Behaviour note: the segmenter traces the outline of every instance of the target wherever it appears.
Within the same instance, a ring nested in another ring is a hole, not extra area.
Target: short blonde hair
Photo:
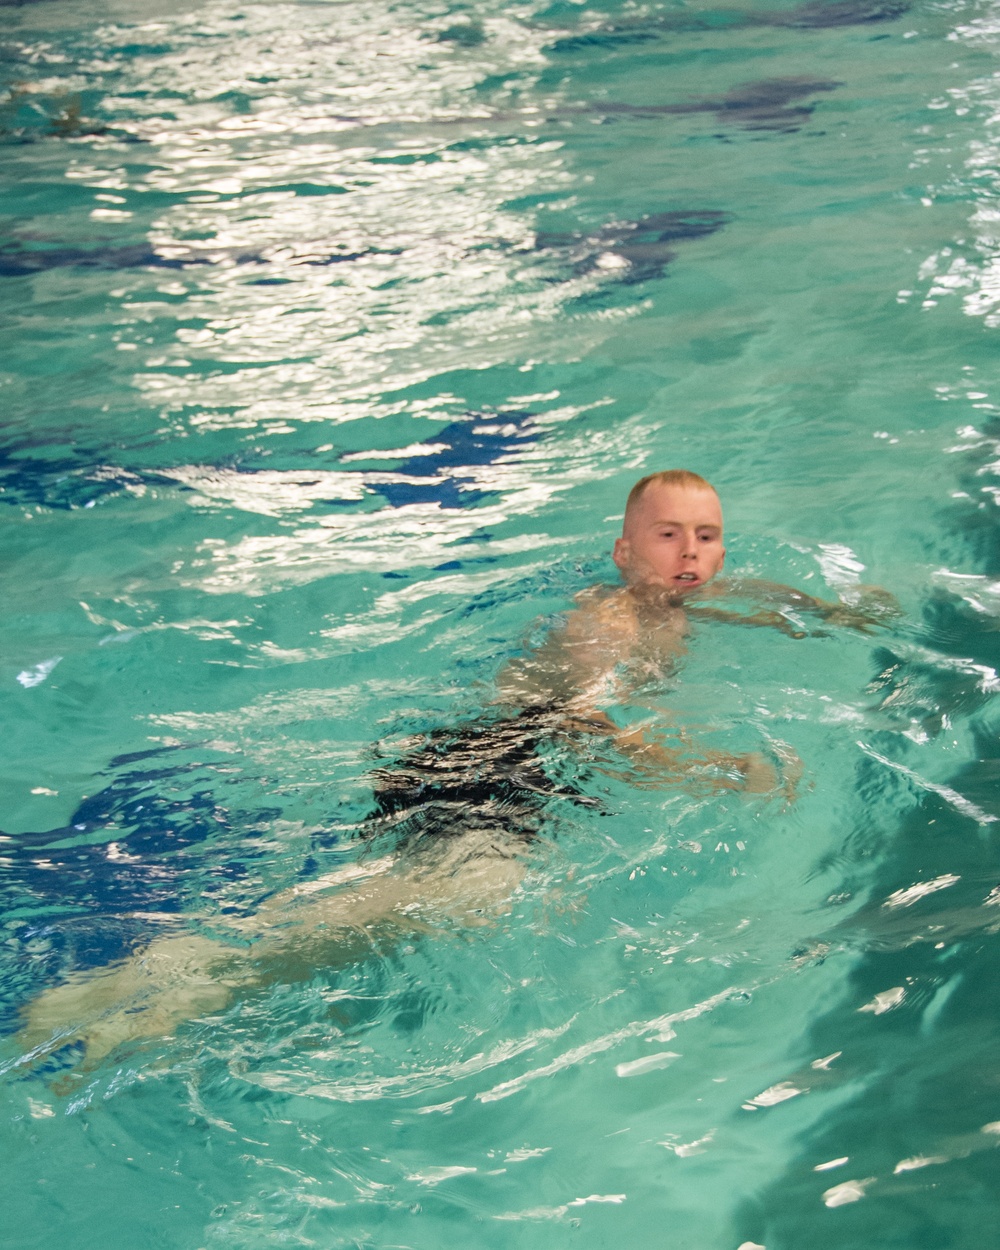
[[[714,487],[704,478],[694,472],[682,469],[672,469],[657,472],[644,476],[633,486],[627,498],[625,513],[626,517],[634,509],[649,486],[654,485],[681,487],[692,489],[706,489],[714,492]]]

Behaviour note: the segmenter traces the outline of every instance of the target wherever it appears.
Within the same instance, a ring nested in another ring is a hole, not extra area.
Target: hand
[[[829,623],[855,629],[866,634],[872,633],[873,627],[886,625],[901,615],[902,611],[897,599],[889,592],[880,587],[868,586],[859,586],[854,589],[851,602],[842,601],[831,605],[824,605],[821,611],[822,618]]]

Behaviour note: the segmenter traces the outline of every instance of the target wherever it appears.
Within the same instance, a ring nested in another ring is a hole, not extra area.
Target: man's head
[[[645,476],[632,489],[627,500],[622,535],[615,543],[613,557],[628,586],[662,586],[679,593],[696,589],[710,580],[721,570],[725,554],[721,506],[715,490],[699,475],[683,470],[670,470]]]

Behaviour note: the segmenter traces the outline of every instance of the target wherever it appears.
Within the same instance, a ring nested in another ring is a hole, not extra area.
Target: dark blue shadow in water
[[[370,488],[394,508],[416,503],[436,503],[450,509],[473,507],[496,493],[474,487],[475,468],[496,463],[537,441],[540,432],[535,422],[537,414],[527,410],[510,410],[496,413],[478,411],[462,414],[428,439],[436,450],[416,454],[400,462],[394,471],[400,481],[373,481]],[[0,448],[0,506],[49,508],[59,510],[87,508],[140,486],[187,492],[193,488],[156,472],[106,463],[100,459],[101,449],[80,447],[67,455],[63,439],[50,455],[44,442],[33,442],[20,438]],[[257,468],[242,457],[217,466],[252,476]],[[353,501],[325,500],[326,507],[349,510],[357,505]],[[268,457],[267,469],[276,467],[273,459]],[[370,475],[360,470],[358,475],[363,481]],[[292,467],[303,467],[300,459]]]
[[[24,906],[24,895],[58,903],[67,909],[93,909],[103,913],[142,910],[173,911],[179,909],[178,881],[201,861],[181,854],[203,843],[211,859],[214,842],[231,849],[235,822],[241,827],[255,827],[281,814],[279,808],[240,813],[236,820],[212,789],[219,779],[202,761],[191,761],[155,769],[131,769],[79,804],[66,826],[44,831],[22,833],[5,839],[0,891],[8,905]],[[259,853],[252,851],[235,859],[226,849],[210,869],[221,881],[237,880],[246,874],[246,861]],[[101,841],[89,840],[104,832],[114,835]],[[149,753],[150,757],[173,752],[174,748]],[[115,759],[112,769],[124,762]]]
[[[588,274],[599,270],[601,257],[611,254],[628,263],[617,273],[616,283],[627,286],[663,277],[666,266],[676,257],[675,244],[707,237],[721,229],[732,220],[730,214],[716,210],[683,210],[656,213],[634,221],[611,223],[595,231],[539,231],[535,236],[534,249],[541,252],[553,252],[562,256],[576,274]],[[615,106],[615,111],[645,111],[631,106]]]
[[[71,268],[88,270],[109,271],[143,268],[178,270],[220,264],[269,264],[273,259],[265,252],[249,252],[231,248],[187,248],[184,254],[165,256],[157,252],[146,242],[112,248],[98,243],[88,246],[51,246],[37,240],[33,245],[20,242],[0,247],[0,277],[28,276],[50,270]],[[367,248],[360,251],[329,251],[296,257],[291,263],[283,256],[283,264],[311,267],[323,267],[352,262],[370,256],[399,254],[398,249]]]
[[[20,439],[0,448],[0,506],[28,507],[37,506],[61,510],[91,507],[100,501],[137,486],[163,486],[179,489],[175,481],[147,471],[137,471],[95,460],[99,449],[81,447],[65,455],[63,440],[57,454],[41,455],[46,446],[44,442]]]
[[[253,830],[276,814],[276,809],[232,813],[212,790],[219,776],[201,761],[170,764],[168,758],[184,748],[167,748],[113,760],[109,770],[126,769],[109,784],[80,803],[64,827],[4,836],[0,864],[0,911],[8,918],[6,947],[0,950],[6,999],[0,1006],[0,1019],[13,1026],[18,1005],[38,990],[39,981],[52,981],[67,970],[100,966],[121,958],[161,930],[165,920],[183,909],[186,883],[195,874],[206,895],[246,876],[248,865],[262,853],[250,847],[240,847],[240,829]],[[155,759],[163,763],[160,768],[130,767]]]
[[[496,413],[471,412],[454,421],[429,439],[439,450],[418,454],[402,462],[395,471],[402,477],[424,478],[424,482],[381,482],[373,484],[373,489],[394,507],[417,503],[437,503],[443,508],[465,508],[474,506],[494,494],[465,484],[474,481],[473,468],[495,463],[537,441],[538,429],[533,425],[536,413],[519,410]]]

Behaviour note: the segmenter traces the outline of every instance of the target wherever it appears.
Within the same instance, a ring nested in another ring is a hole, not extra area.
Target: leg
[[[233,925],[234,937],[250,944],[243,948],[189,933],[154,939],[144,950],[105,970],[73,974],[66,982],[43,993],[24,1009],[18,1040],[29,1064],[73,1041],[83,1042],[88,1066],[124,1043],[170,1034],[182,1021],[225,1009],[238,993],[268,984],[307,979],[319,969],[341,966],[369,955],[374,941],[385,934],[432,933],[452,922],[479,926],[502,914],[526,870],[505,835],[480,830],[439,839],[418,856],[380,859],[364,866],[354,865],[268,899],[255,916]]]

